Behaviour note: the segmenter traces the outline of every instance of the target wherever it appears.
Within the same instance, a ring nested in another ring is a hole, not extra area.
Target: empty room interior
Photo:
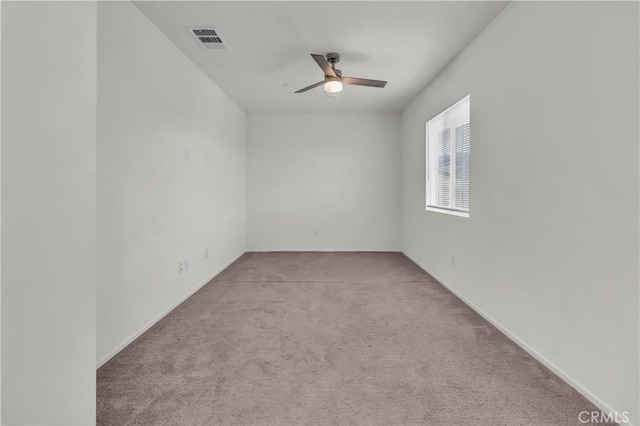
[[[636,1],[309,1],[1,1],[1,157],[1,231],[0,424],[5,425],[470,425],[640,425],[640,149],[640,4]]]

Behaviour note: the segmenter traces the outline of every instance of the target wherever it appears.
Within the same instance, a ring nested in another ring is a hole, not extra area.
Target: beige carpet
[[[579,425],[578,413],[596,408],[470,309],[400,253],[248,253],[98,370],[98,425],[357,425]]]

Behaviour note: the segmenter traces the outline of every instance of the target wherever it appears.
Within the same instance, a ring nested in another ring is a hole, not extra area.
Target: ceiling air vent
[[[213,28],[188,28],[189,32],[194,36],[200,46],[204,49],[227,49],[228,47],[224,39],[218,30]]]

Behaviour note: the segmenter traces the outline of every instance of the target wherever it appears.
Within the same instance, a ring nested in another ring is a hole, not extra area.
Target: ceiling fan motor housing
[[[327,80],[331,80],[340,79],[342,78],[342,74],[341,70],[337,69],[334,69],[335,73],[337,77],[329,76],[325,76]]]

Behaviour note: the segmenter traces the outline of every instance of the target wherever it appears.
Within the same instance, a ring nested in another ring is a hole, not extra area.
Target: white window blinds
[[[428,210],[433,210],[468,216],[470,199],[469,165],[470,159],[470,95],[467,96],[426,123],[426,131],[427,140],[426,195],[426,206]]]

